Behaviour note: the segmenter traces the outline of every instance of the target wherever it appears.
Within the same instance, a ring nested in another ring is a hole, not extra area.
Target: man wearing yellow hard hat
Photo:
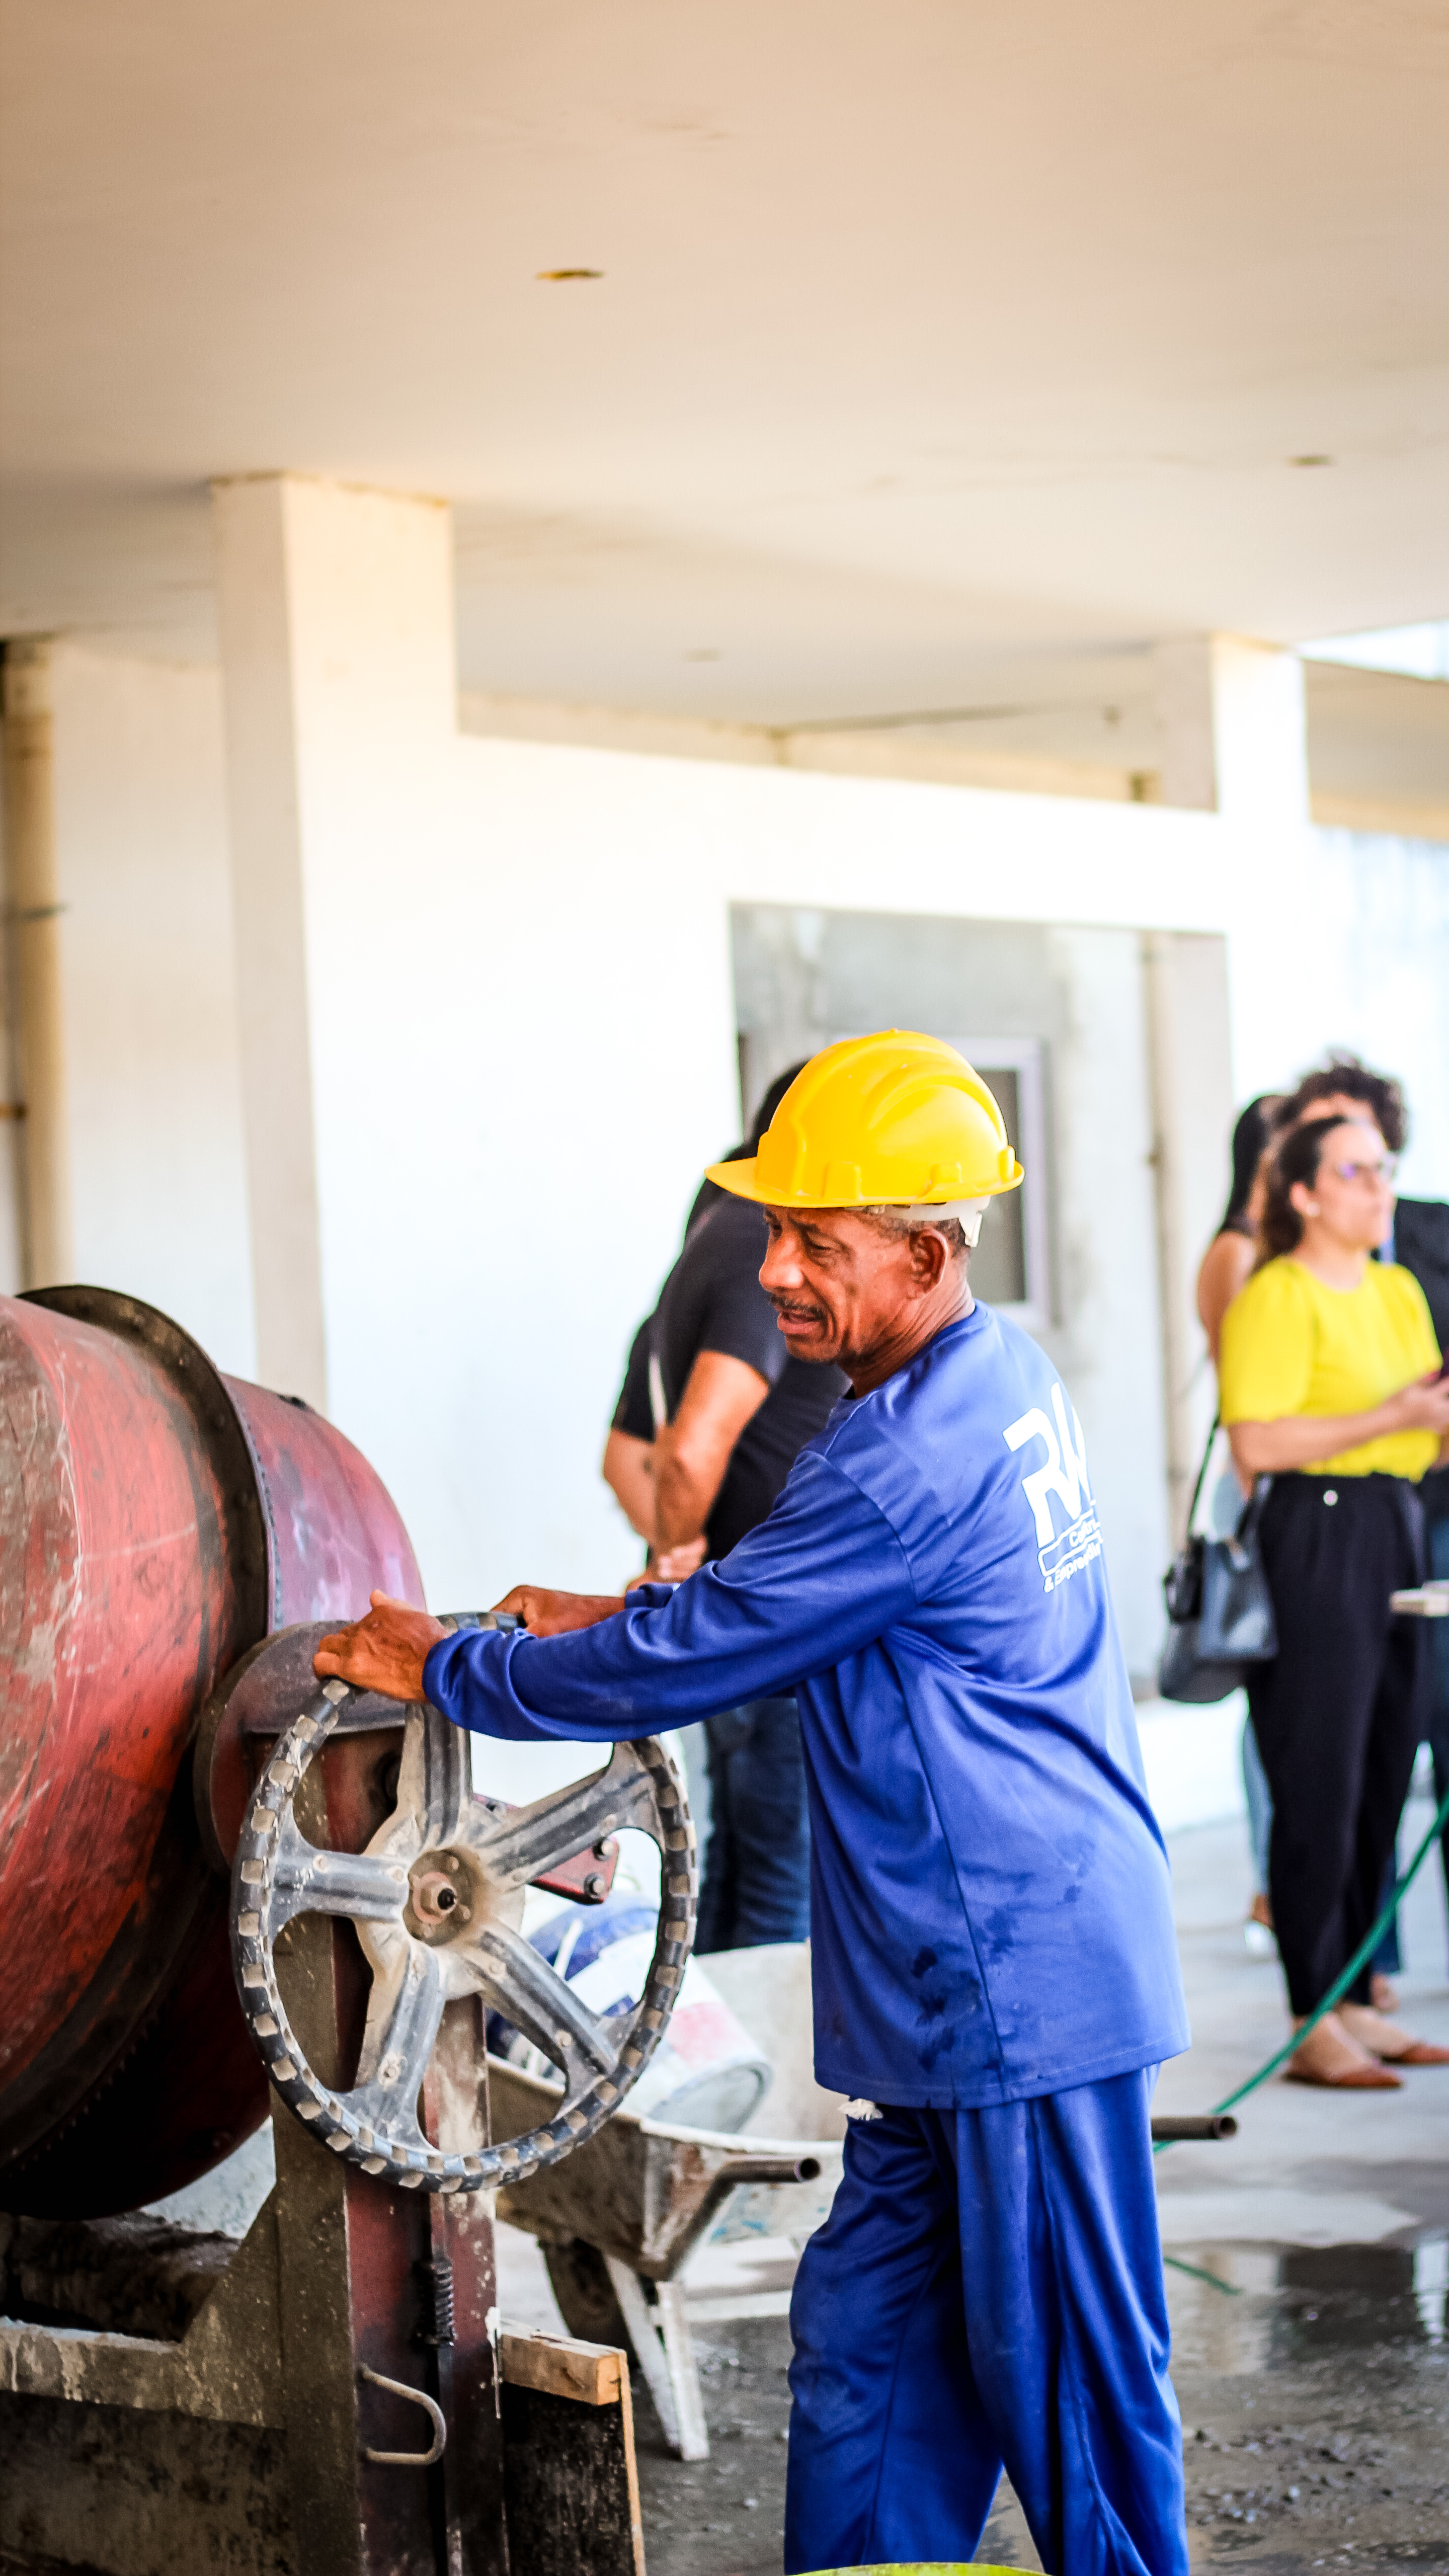
[[[714,1166],[711,1179],[764,1208],[769,1248],[760,1274],[792,1357],[837,1362],[853,1389],[802,1451],[768,1519],[680,1586],[596,1599],[522,1587],[498,1607],[524,1616],[528,1633],[445,1632],[425,1614],[386,1602],[318,1654],[318,1672],[438,1706],[459,1724],[502,1738],[626,1739],[788,1688],[798,1693],[810,1772],[816,2076],[852,2099],[843,2177],[829,2222],[807,2247],[796,2279],[786,2569],[973,2557],[1004,2460],[1046,2568],[1070,2576],[1186,2576],[1182,2475],[1152,2177],[1149,2102],[1155,2068],[1187,2045],[1164,1848],[1148,1803],[1080,1424],[1050,1361],[1022,1331],[972,1298],[967,1267],[985,1203],[1022,1180],[993,1096],[954,1049],[895,1030],[830,1047],[803,1068],[752,1159]]]

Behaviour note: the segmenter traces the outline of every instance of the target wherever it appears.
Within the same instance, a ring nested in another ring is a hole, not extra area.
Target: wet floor
[[[1194,2249],[1200,2268],[1216,2274],[1237,2296],[1177,2273],[1173,2282],[1177,2383],[1183,2411],[1190,2535],[1195,2563],[1283,2571],[1324,2568],[1449,2570],[1449,2347],[1445,2343],[1446,2238],[1434,2232],[1409,2245]]]
[[[1434,2233],[1415,2244],[1293,2248],[1200,2246],[1175,2250],[1212,2279],[1171,2272],[1176,2382],[1183,2411],[1190,2543],[1194,2567],[1230,2567],[1276,2576],[1323,2569],[1449,2576],[1449,2347],[1444,2338],[1449,2239]],[[778,2576],[783,2525],[789,2343],[783,2319],[738,2323],[701,2348],[713,2457],[690,2467],[668,2457],[645,2391],[635,2394],[649,2576]],[[1003,2490],[978,2557],[1031,2570],[1040,2567],[1014,2498]]]

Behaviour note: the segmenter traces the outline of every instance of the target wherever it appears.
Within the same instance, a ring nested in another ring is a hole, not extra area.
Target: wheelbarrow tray
[[[631,2113],[626,2106],[560,2163],[498,2192],[498,2217],[547,2241],[580,2238],[648,2280],[668,2283],[707,2233],[736,2238],[767,2234],[801,2239],[825,2221],[841,2174],[843,2140],[770,2140],[672,2124]],[[487,2068],[494,2133],[508,2137],[555,2117],[561,2090],[490,2055]]]

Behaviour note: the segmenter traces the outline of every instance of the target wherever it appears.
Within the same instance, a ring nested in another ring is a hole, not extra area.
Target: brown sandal
[[[1339,2075],[1314,2073],[1290,2063],[1284,2070],[1285,2080],[1326,2089],[1402,2089],[1401,2079],[1388,2071],[1386,2065],[1381,2061],[1377,2064],[1349,2068]]]

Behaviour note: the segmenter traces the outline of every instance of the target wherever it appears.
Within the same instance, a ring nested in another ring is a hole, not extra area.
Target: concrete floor
[[[1278,2576],[1326,2568],[1449,2576],[1449,2356],[1444,2315],[1449,2281],[1449,2069],[1410,2073],[1402,2093],[1338,2097],[1272,2080],[1242,2106],[1238,2139],[1217,2146],[1174,2146],[1159,2158],[1160,2207],[1169,2269],[1176,2381],[1183,2410],[1193,2564]],[[705,2308],[727,2296],[778,2308],[789,2271],[788,2248],[762,2246],[714,2251],[699,2278],[698,2336],[714,2454],[690,2467],[669,2457],[642,2386],[636,2400],[650,2576],[779,2576],[786,2452],[788,2328],[779,2313],[712,2321]],[[1237,1821],[1172,1837],[1180,1943],[1195,2036],[1192,2052],[1163,2071],[1157,2107],[1196,2112],[1213,2106],[1277,2047],[1286,2029],[1277,1964],[1249,1959],[1241,1930],[1250,1883],[1244,1831]],[[1449,1975],[1442,1879],[1432,1858],[1406,1909],[1405,2017],[1426,2035],[1449,2043]],[[537,2249],[504,2230],[503,2312],[559,2330]],[[978,2557],[1027,2570],[1040,2565],[1005,2484]],[[1430,1817],[1416,1802],[1405,1823],[1406,1856]]]

